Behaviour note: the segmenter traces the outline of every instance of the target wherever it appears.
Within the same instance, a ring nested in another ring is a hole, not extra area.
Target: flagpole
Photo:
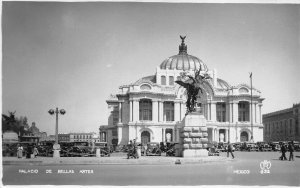
[[[253,142],[254,141],[253,138],[253,108],[252,110],[253,107],[252,102],[253,104],[252,97],[252,71],[250,74],[250,80],[251,94],[251,141]]]

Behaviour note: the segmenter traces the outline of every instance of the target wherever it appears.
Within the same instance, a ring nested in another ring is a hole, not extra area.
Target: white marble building
[[[216,70],[209,70],[205,64],[198,58],[187,53],[187,47],[183,40],[179,48],[179,54],[170,57],[165,60],[157,67],[154,75],[144,77],[131,84],[119,86],[119,92],[115,95],[111,95],[107,102],[109,108],[108,121],[108,125],[100,127],[100,134],[106,133],[108,144],[127,144],[130,140],[135,139],[139,142],[161,142],[178,141],[178,131],[176,131],[176,126],[180,125],[180,121],[184,118],[186,111],[185,101],[186,101],[185,89],[174,82],[180,78],[180,73],[184,71],[192,72],[196,69],[200,67],[207,69],[211,79],[204,83],[202,88],[204,92],[198,99],[198,104],[207,120],[209,142],[237,142],[250,141],[252,131],[255,142],[263,140],[263,130],[261,110],[263,98],[261,98],[261,92],[253,87],[252,90],[252,109],[251,106],[251,89],[249,85],[245,84],[241,84],[233,86],[218,77]],[[252,127],[251,124],[251,116],[252,118]]]

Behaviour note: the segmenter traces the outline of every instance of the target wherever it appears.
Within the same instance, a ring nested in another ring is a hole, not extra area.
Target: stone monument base
[[[175,147],[176,151],[175,156],[187,158],[203,157],[207,157],[208,155],[207,147],[208,139],[208,135],[206,123],[206,119],[205,119],[204,115],[198,112],[193,112],[185,116],[181,123],[180,128],[179,127],[177,131],[180,133],[179,143],[177,147]]]
[[[60,150],[53,150],[53,158],[59,158],[60,156]]]
[[[207,157],[208,155],[208,150],[204,149],[190,149],[186,150],[183,150],[182,153],[182,157],[186,158],[191,157]]]

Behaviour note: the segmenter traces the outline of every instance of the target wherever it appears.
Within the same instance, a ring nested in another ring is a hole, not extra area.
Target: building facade
[[[119,92],[115,95],[111,95],[107,101],[109,113],[108,116],[108,125],[104,126],[100,126],[100,133],[105,132],[109,144],[116,143],[120,145],[127,144],[129,140],[135,139],[139,142],[145,143],[150,142],[170,142],[179,140],[179,132],[176,128],[185,116],[186,110],[186,92],[184,88],[179,86],[175,81],[182,79],[182,72],[192,74],[200,68],[208,73],[211,78],[203,83],[201,87],[203,93],[199,93],[197,100],[197,104],[201,109],[207,121],[208,133],[209,142],[239,142],[250,141],[251,135],[253,134],[254,141],[263,141],[263,128],[261,116],[261,110],[263,98],[261,98],[261,92],[252,86],[252,98],[251,95],[251,87],[246,84],[241,84],[233,86],[218,77],[216,70],[211,70],[198,58],[187,53],[187,48],[183,39],[179,49],[179,53],[166,59],[157,67],[154,75],[144,77],[131,84],[119,86]]]
[[[293,104],[293,107],[291,108],[286,109],[266,114],[263,115],[264,135],[264,141],[268,142],[281,141],[300,141],[300,133],[299,129],[300,129],[299,125],[300,119],[300,103],[296,104]]]
[[[58,141],[59,143],[64,142],[70,142],[70,134],[58,134]]]
[[[89,132],[91,133],[69,133],[70,142],[78,142],[82,141],[89,142],[98,142],[96,143],[100,142],[100,136],[97,134],[93,132]]]

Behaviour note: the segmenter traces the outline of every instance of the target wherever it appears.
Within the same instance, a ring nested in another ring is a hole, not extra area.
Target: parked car
[[[272,147],[268,144],[264,144],[263,147],[263,151],[272,151]]]
[[[173,142],[169,143],[167,143],[166,156],[175,156],[175,145],[179,143]]]
[[[272,142],[271,145],[273,151],[280,151],[281,149],[279,142]]]
[[[252,151],[259,151],[259,149],[257,145],[258,144],[252,143],[248,143],[247,145],[247,149],[249,152]]]
[[[239,142],[235,143],[233,145],[235,149],[235,151],[240,151],[241,149],[241,143]]]
[[[155,142],[149,142],[147,145],[146,155],[148,156],[152,155],[151,156],[155,155],[156,156],[161,156],[161,152],[162,154],[160,147],[159,148],[159,143]]]
[[[296,141],[294,141],[294,151],[299,152],[300,150],[300,142]]]

